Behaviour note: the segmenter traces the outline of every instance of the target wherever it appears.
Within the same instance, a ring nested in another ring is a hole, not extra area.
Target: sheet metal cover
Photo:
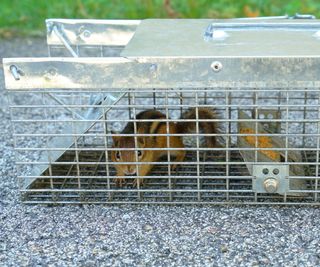
[[[265,21],[235,20],[190,19],[148,19],[142,21],[138,27],[134,36],[123,51],[121,55],[125,57],[189,57],[246,57],[250,56],[257,57],[263,57],[278,56],[282,57],[295,56],[299,57],[304,56],[320,56],[320,24],[319,20],[269,20]],[[228,36],[219,40],[215,40],[205,41],[204,34],[208,26],[215,23],[219,24],[219,30],[224,30]],[[240,23],[245,24],[252,24],[251,27],[239,27]],[[274,28],[268,28],[269,24],[273,24]],[[234,29],[227,25],[235,25]],[[222,27],[225,22],[226,30]],[[263,25],[267,25],[266,29]]]

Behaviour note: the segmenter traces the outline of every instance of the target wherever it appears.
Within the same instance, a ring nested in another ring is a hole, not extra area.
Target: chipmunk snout
[[[127,169],[124,171],[125,175],[136,175],[136,167],[132,166],[127,166]]]

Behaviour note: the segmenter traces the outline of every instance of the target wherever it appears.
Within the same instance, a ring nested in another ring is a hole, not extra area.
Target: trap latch
[[[272,164],[268,165],[253,165],[253,173],[252,188],[254,192],[259,193],[272,193],[283,194],[289,192],[289,165],[281,165]]]

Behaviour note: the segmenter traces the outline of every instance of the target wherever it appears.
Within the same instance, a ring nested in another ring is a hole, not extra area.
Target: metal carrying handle
[[[320,37],[320,23],[296,22],[283,22],[279,23],[278,21],[274,22],[274,21],[271,22],[267,20],[282,20],[311,19],[315,19],[315,16],[311,15],[303,15],[297,14],[291,17],[287,15],[286,16],[272,17],[243,18],[236,19],[239,21],[246,20],[251,20],[244,22],[214,22],[209,24],[205,31],[204,36],[204,41],[217,40],[222,40],[226,39],[230,34],[226,31],[230,32],[235,31],[255,31],[270,30],[279,31],[283,30],[290,31],[315,31],[319,33],[316,37]]]
[[[224,30],[228,31],[249,30],[302,30],[319,30],[320,28],[320,23],[282,23],[280,24],[276,22],[265,22],[251,23],[253,22],[247,23],[242,22],[240,23],[213,23],[208,26],[207,30]]]
[[[315,19],[317,18],[313,15],[309,14],[301,14],[297,13],[293,16],[286,15],[280,16],[275,16],[259,17],[241,18],[235,18],[238,20],[267,20],[284,19]]]

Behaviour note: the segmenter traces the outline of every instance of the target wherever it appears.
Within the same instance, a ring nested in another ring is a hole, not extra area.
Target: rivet
[[[153,72],[157,71],[157,65],[155,64],[151,64],[150,69],[151,72]]]
[[[82,34],[83,34],[83,37],[88,38],[91,36],[91,32],[88,30],[84,30]]]
[[[278,175],[279,173],[279,169],[275,168],[274,170],[273,168],[273,173],[274,175]]]
[[[222,62],[216,61],[214,61],[213,63],[212,61],[211,68],[214,72],[218,72],[221,71],[222,67],[223,67],[221,63]]]

